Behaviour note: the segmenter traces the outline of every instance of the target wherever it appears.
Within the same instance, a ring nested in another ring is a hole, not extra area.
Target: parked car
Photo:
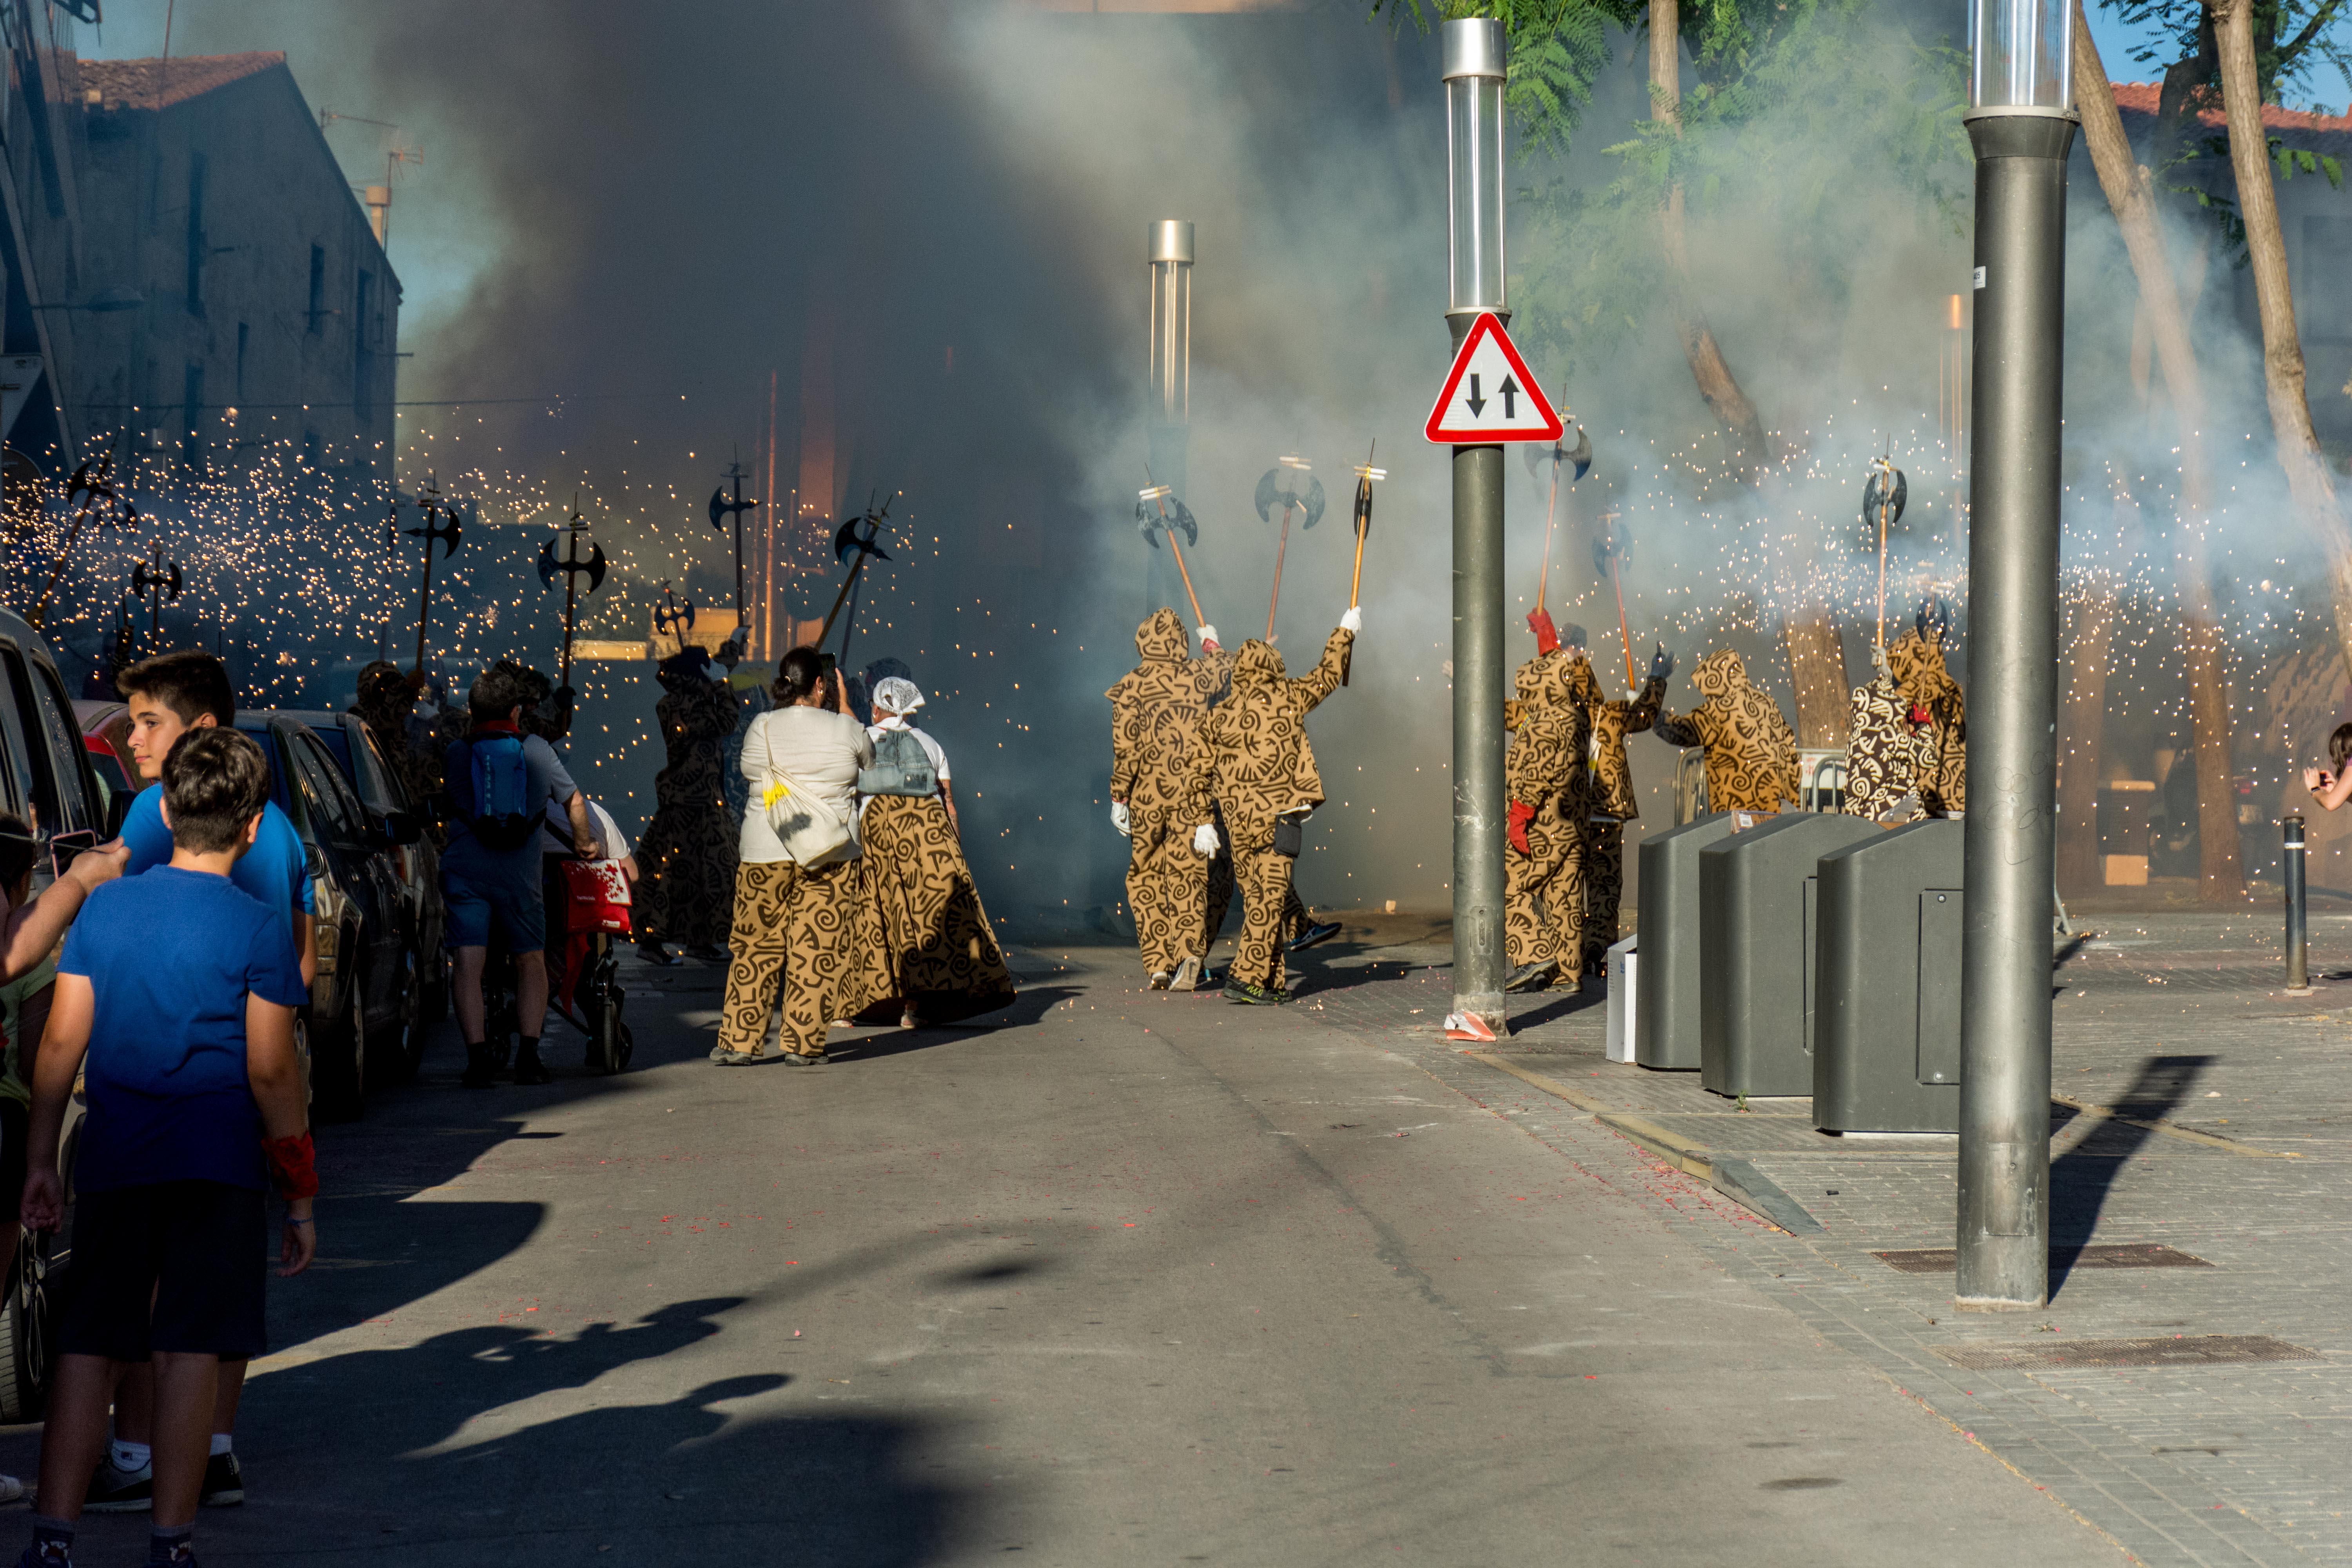
[[[257,740],[271,765],[272,798],[288,816],[303,842],[314,890],[317,966],[308,1015],[312,1110],[322,1120],[352,1120],[362,1114],[373,1060],[377,1078],[412,1065],[421,1049],[425,984],[407,927],[405,880],[393,851],[415,843],[421,829],[411,820],[379,827],[373,823],[324,742],[306,724],[278,711],[240,711],[236,726]]]
[[[440,893],[437,849],[423,830],[426,820],[425,804],[413,800],[401,776],[383,755],[374,736],[356,715],[338,711],[281,710],[281,716],[306,725],[323,742],[365,810],[373,828],[391,848],[404,885],[404,933],[424,987],[421,1020],[427,1028],[446,1017],[450,994],[449,960],[444,943],[444,908]],[[404,1076],[414,1075],[425,1030],[414,1031],[410,1053],[394,1064]]]

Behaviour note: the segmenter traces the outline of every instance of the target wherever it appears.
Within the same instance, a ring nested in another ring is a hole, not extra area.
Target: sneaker
[[[89,1513],[133,1513],[150,1510],[152,1501],[152,1463],[133,1472],[120,1471],[110,1460],[102,1463],[91,1481],[83,1509]]]
[[[826,1064],[828,1058],[824,1052],[806,1053],[785,1052],[782,1058],[788,1067],[803,1068],[821,1067]]]
[[[725,964],[731,961],[731,954],[724,948],[710,944],[698,944],[684,949],[687,957],[708,963]]]
[[[1173,973],[1166,971],[1157,971],[1151,973],[1149,978],[1149,988],[1155,991],[1163,991],[1170,988]]]
[[[1520,965],[1512,970],[1503,988],[1507,993],[1522,993],[1543,990],[1559,967],[1558,960],[1545,960]]]
[[[1286,989],[1267,987],[1234,979],[1227,984],[1223,993],[1227,1001],[1241,1005],[1286,1005],[1292,1000],[1292,994]]]
[[[762,1051],[745,1052],[732,1049],[719,1048],[711,1053],[710,1060],[718,1065],[732,1067],[757,1064],[765,1059]]]
[[[201,1506],[216,1508],[241,1505],[245,1500],[241,1468],[234,1451],[228,1453],[213,1455],[208,1459],[200,1499]]]
[[[1178,992],[1190,992],[1197,989],[1202,965],[1197,958],[1188,956],[1181,961],[1171,979],[1168,989]]]
[[[903,1030],[912,1030],[919,1027],[919,1020],[918,1011],[912,1004],[908,1004],[902,1011],[898,1027]]]
[[[0,1475],[0,1504],[8,1504],[25,1500],[26,1489],[23,1482],[16,1477]]]
[[[1317,945],[1339,933],[1342,928],[1340,922],[1327,921],[1308,924],[1303,931],[1287,944],[1288,951],[1297,952]]]
[[[726,1057],[733,1053],[732,1049],[722,1043],[714,1046],[709,1053],[709,1059],[714,1063],[719,1062]]]

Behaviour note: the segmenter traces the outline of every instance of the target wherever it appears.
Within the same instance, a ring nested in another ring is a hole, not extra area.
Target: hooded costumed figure
[[[888,676],[876,682],[869,735],[876,746],[877,763],[860,780],[866,786],[916,792],[867,794],[861,808],[863,930],[867,994],[902,1002],[901,1026],[971,1016],[1010,1001],[1015,989],[961,847],[948,760],[938,742],[912,723],[912,714],[927,701],[911,679]]]
[[[1703,698],[1700,705],[1680,718],[1666,710],[1655,722],[1654,732],[1673,745],[1702,747],[1709,810],[1777,813],[1783,802],[1799,802],[1795,736],[1776,703],[1749,679],[1738,654],[1720,648],[1701,659],[1693,671],[1693,683]]]
[[[1966,805],[1966,703],[1962,689],[1948,670],[1943,650],[1944,633],[1941,621],[1924,610],[1919,616],[1920,628],[1907,632],[1887,649],[1888,668],[1913,707],[1927,716],[1934,753],[1932,766],[1922,770],[1920,803],[1927,816],[1960,816]]]
[[[387,765],[396,773],[414,809],[423,813],[431,792],[421,759],[412,744],[409,721],[421,690],[394,664],[376,660],[361,669],[356,700],[350,712],[362,719]],[[433,769],[433,784],[437,788],[439,769]]]
[[[656,777],[656,807],[637,847],[642,877],[635,892],[640,949],[650,961],[666,964],[677,962],[661,944],[677,942],[699,959],[717,960],[730,927],[737,870],[736,831],[725,801],[721,782],[722,744],[736,729],[736,700],[726,683],[709,679],[710,656],[691,646],[660,663],[656,675],[666,693],[656,705],[666,747],[667,763]]]
[[[1528,618],[1538,636],[1538,654],[1520,666],[1515,679],[1515,698],[1506,704],[1505,723],[1511,735],[1505,761],[1507,815],[1505,938],[1509,972],[1505,989],[1517,992],[1540,990],[1556,979],[1573,987],[1581,976],[1584,911],[1584,817],[1588,813],[1588,758],[1591,737],[1591,708],[1598,697],[1580,637],[1564,645],[1547,613],[1539,609]]]
[[[1203,858],[1216,852],[1221,836],[1213,822],[1212,801],[1220,810],[1244,907],[1244,926],[1224,992],[1229,1000],[1249,1003],[1288,1001],[1284,967],[1284,924],[1303,819],[1325,799],[1304,730],[1306,716],[1337,689],[1361,614],[1352,607],[1329,638],[1316,668],[1302,679],[1289,679],[1279,653],[1258,638],[1246,641],[1234,661],[1230,694],[1206,717],[1191,764],[1191,847]]]
[[[1930,715],[1913,702],[1886,664],[1883,663],[1871,682],[1852,690],[1843,813],[1872,821],[1916,822],[1930,815],[1922,802],[1937,769],[1936,741]]]
[[[1639,818],[1626,749],[1627,735],[1650,730],[1655,722],[1675,660],[1661,645],[1654,654],[1643,686],[1620,699],[1601,700],[1597,691],[1589,704],[1591,766],[1586,777],[1587,808],[1584,815],[1582,973],[1600,973],[1605,967],[1608,950],[1617,940],[1623,884],[1623,826]]]
[[[1113,824],[1131,839],[1126,887],[1141,956],[1153,988],[1192,989],[1207,959],[1208,861],[1192,848],[1192,765],[1210,703],[1230,681],[1235,657],[1218,648],[1213,626],[1201,627],[1204,654],[1188,658],[1188,640],[1176,613],[1162,607],[1145,621],[1135,635],[1139,664],[1105,693],[1113,705],[1113,763],[1110,790]]]

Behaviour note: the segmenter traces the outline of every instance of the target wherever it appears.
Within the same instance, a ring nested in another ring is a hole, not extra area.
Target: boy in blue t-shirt
[[[80,1073],[89,1106],[79,1140],[74,1265],[68,1274],[42,1460],[39,1514],[20,1568],[68,1565],[76,1521],[106,1445],[109,1400],[125,1366],[152,1362],[155,1391],[152,1563],[193,1564],[192,1542],[222,1361],[248,1359],[265,1349],[266,1191],[273,1185],[289,1205],[279,1273],[300,1273],[315,1253],[314,1166],[294,1041],[294,1016],[308,996],[290,935],[277,914],[233,885],[232,873],[260,831],[270,774],[258,745],[236,731],[205,725],[184,735],[163,761],[162,810],[176,844],[169,865],[109,883],[92,894],[67,938],[35,1079],[22,1224],[52,1232],[63,1217],[58,1149],[68,1100]]]

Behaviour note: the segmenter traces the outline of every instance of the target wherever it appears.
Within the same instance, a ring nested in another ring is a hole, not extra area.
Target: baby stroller
[[[609,1075],[626,1070],[633,1054],[634,1037],[623,1016],[626,993],[618,981],[618,941],[630,935],[630,889],[618,860],[549,856],[542,858],[549,1007],[586,1036],[584,1065],[592,1073]],[[499,1071],[511,1066],[517,1021],[514,962],[501,933],[493,931],[484,971],[486,1038]]]

